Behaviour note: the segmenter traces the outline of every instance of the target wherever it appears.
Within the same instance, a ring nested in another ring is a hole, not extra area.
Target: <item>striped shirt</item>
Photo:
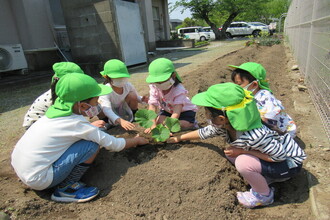
[[[216,136],[221,136],[226,138],[227,143],[228,143],[235,147],[243,149],[247,151],[252,150],[257,150],[265,154],[269,155],[271,159],[275,162],[283,161],[291,158],[293,162],[297,165],[302,164],[302,161],[306,159],[306,154],[299,146],[291,137],[288,133],[282,136],[275,131],[271,130],[264,125],[260,128],[253,129],[249,131],[242,132],[236,131],[237,138],[235,141],[231,141],[228,134],[226,130],[222,128],[216,128],[213,124],[205,127],[198,130],[199,135],[201,139],[204,139]]]

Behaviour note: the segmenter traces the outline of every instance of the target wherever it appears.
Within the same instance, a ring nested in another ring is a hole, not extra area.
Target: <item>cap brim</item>
[[[196,105],[200,106],[211,107],[215,107],[214,105],[207,101],[207,92],[201,92],[203,93],[199,93],[192,97],[191,102]]]
[[[111,78],[130,78],[130,75],[124,74],[112,74],[111,77],[109,76]]]
[[[102,84],[98,84],[98,86],[99,86],[101,90],[100,90],[99,94],[94,95],[94,97],[99,96],[106,95],[112,92],[114,90],[110,87]]]
[[[146,82],[148,83],[152,83],[161,82],[165,81],[169,79],[172,73],[170,73],[166,75],[154,76],[150,75],[146,78]]]
[[[241,68],[238,66],[232,65],[228,65],[228,67],[237,68]]]

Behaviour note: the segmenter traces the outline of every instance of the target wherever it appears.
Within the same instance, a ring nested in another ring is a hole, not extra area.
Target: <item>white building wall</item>
[[[53,36],[52,27],[50,24],[48,12],[49,12],[48,6],[48,1],[42,0],[0,0],[0,25],[1,29],[0,40],[0,44],[8,44],[21,43],[25,51],[26,50],[46,48],[50,48],[54,47],[54,40]]]

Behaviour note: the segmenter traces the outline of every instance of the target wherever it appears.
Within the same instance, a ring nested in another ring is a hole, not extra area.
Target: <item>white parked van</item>
[[[190,27],[180,28],[178,30],[178,34],[183,36],[184,39],[194,39],[198,41],[202,41],[209,40],[210,38],[210,33],[206,32],[202,27],[198,26],[194,27]]]
[[[215,34],[211,28],[212,27],[203,27],[204,31],[209,32],[210,36],[210,40],[215,40]]]

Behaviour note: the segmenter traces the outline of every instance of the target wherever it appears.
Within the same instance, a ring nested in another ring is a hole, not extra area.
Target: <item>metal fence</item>
[[[323,123],[328,137],[330,140],[330,0],[292,0],[285,22],[284,29],[289,41],[294,56],[298,63],[300,71],[304,74],[307,84],[311,91],[312,98],[317,109],[320,114]]]

